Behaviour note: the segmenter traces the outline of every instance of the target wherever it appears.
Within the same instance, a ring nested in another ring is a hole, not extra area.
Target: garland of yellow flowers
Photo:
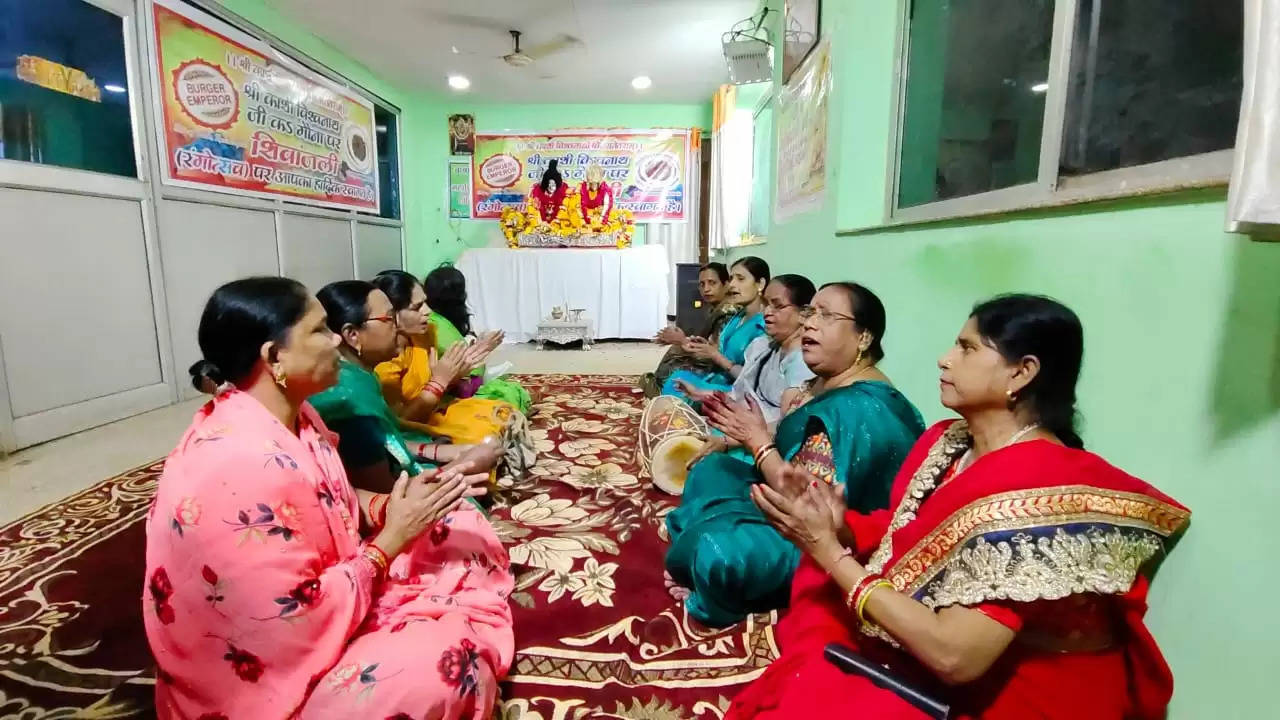
[[[577,190],[569,189],[559,210],[550,223],[544,223],[534,203],[527,199],[523,208],[504,208],[501,214],[500,226],[510,248],[518,248],[520,235],[538,232],[570,240],[585,234],[613,234],[616,238],[616,245],[620,250],[631,246],[634,229],[634,215],[630,211],[614,207],[608,223],[603,222],[601,208],[589,209],[590,224],[583,218],[581,210],[581,198]]]

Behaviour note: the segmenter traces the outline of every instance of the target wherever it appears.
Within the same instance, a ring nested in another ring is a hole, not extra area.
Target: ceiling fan
[[[501,56],[502,60],[512,67],[521,68],[528,66],[539,60],[544,59],[567,49],[580,47],[584,44],[577,38],[563,34],[550,41],[531,48],[527,51],[522,51],[520,43],[521,43],[522,32],[515,30],[508,30],[513,40],[513,51],[508,54]]]

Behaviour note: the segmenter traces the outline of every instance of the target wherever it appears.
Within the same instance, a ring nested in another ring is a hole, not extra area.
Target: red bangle
[[[373,497],[370,503],[369,513],[371,523],[375,529],[380,529],[385,526],[387,508],[389,501],[389,495],[384,494]]]
[[[852,588],[846,596],[845,600],[846,608],[852,611],[859,596],[869,586],[879,580],[883,579],[881,575],[868,573]]]

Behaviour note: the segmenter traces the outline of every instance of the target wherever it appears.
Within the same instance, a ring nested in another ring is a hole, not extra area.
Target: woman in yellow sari
[[[436,352],[434,335],[423,311],[427,299],[421,285],[410,273],[389,269],[376,276],[372,283],[384,292],[392,302],[401,336],[401,352],[394,359],[377,365],[375,369],[388,403],[397,414],[403,426],[460,444],[480,443],[490,436],[501,438],[509,448],[513,427],[524,427],[524,419],[510,403],[476,397],[457,399],[446,397],[446,388],[481,364],[493,348],[485,344],[455,345],[441,355]]]

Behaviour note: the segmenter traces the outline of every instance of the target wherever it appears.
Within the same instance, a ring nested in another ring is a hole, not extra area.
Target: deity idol
[[[604,181],[604,170],[598,165],[594,164],[588,167],[586,174],[586,182],[582,183],[579,190],[581,209],[584,222],[596,232],[609,225],[614,204],[613,191],[610,185]]]
[[[530,195],[530,205],[536,209],[543,223],[549,224],[555,221],[566,198],[567,190],[562,177],[557,168],[559,161],[552,159],[539,184],[534,187]]]

